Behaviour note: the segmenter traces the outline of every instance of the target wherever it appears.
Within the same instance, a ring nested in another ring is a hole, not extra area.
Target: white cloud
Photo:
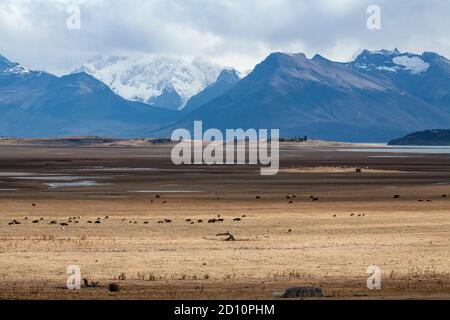
[[[27,66],[59,73],[66,72],[77,66],[92,55],[143,54],[165,54],[185,56],[207,56],[221,64],[235,66],[242,70],[251,68],[272,51],[304,52],[309,56],[319,53],[332,59],[348,60],[358,51],[365,49],[397,48],[414,52],[435,51],[450,57],[450,41],[448,33],[450,21],[447,16],[450,11],[450,1],[432,0],[380,0],[374,1],[365,0],[161,0],[0,0],[0,53]],[[366,7],[374,3],[381,7],[382,21],[382,31],[369,31],[366,27]],[[81,8],[81,30],[67,30],[66,25],[66,7],[70,4],[78,4]]]

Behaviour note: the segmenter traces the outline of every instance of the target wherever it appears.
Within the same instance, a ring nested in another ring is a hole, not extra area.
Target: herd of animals
[[[80,224],[81,216],[74,216],[69,218],[63,222],[59,222],[56,220],[52,220],[48,221],[48,225],[59,225],[62,227],[66,227],[72,224]],[[189,218],[185,219],[185,222],[191,224],[208,222],[206,223],[221,223],[226,220],[219,214],[217,217],[206,220],[200,219],[193,219]],[[293,204],[297,197],[295,194],[285,196],[288,201],[288,204]],[[89,224],[102,224],[102,218],[98,217],[97,219],[93,220],[87,220],[86,222]],[[168,224],[173,222],[172,219],[167,219],[158,220],[157,223],[160,224]],[[137,224],[140,222],[131,220],[125,217],[120,220],[130,224]],[[19,225],[23,223],[20,220],[14,219],[7,224],[9,225]],[[35,224],[44,223],[45,220],[42,216],[41,218],[33,220],[32,219],[32,223]],[[241,222],[247,215],[243,215],[232,219],[233,222]],[[312,195],[309,197],[312,202],[319,202],[320,198]],[[351,213],[350,216],[352,217],[356,216],[361,217],[365,217],[365,213],[359,214]],[[422,199],[418,199],[417,202],[433,202],[429,199],[426,200]],[[400,199],[400,195],[397,194],[392,197],[395,199]],[[256,196],[256,200],[261,200],[263,196]],[[104,216],[103,221],[110,219],[109,216]],[[160,195],[156,195],[155,198],[160,200],[161,196]],[[447,198],[448,194],[444,194],[440,197]],[[167,204],[167,200],[163,200],[161,204]],[[37,206],[36,203],[32,203],[33,208]],[[143,224],[149,224],[149,221],[144,221]],[[337,218],[337,215],[333,213],[333,218]],[[29,217],[26,217],[22,220],[27,221]],[[150,200],[151,203],[154,203],[154,200]]]

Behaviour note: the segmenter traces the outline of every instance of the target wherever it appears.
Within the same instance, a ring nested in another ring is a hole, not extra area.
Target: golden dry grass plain
[[[256,166],[173,166],[169,160],[171,145],[148,144],[141,146],[0,146],[0,299],[275,299],[288,287],[310,285],[323,287],[327,299],[402,299],[409,298],[432,299],[450,299],[450,154],[391,153],[350,150],[338,146],[282,144],[280,174],[263,178]],[[83,278],[100,282],[99,288],[66,289],[68,265],[79,265]],[[366,289],[367,267],[378,265],[382,271],[382,289],[373,291]],[[122,290],[114,293],[108,292],[108,283],[117,282]],[[237,241],[226,241],[216,234],[231,232]],[[223,222],[207,223],[211,219],[223,219]],[[354,168],[363,168],[362,173],[356,173]],[[21,224],[10,224],[14,219]]]

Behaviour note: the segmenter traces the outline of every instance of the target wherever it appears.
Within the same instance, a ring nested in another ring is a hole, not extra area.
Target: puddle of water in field
[[[13,177],[30,176],[38,176],[42,174],[35,173],[37,174],[22,172],[0,172],[0,177]],[[49,175],[51,175],[50,173]]]
[[[192,190],[136,190],[134,191],[127,191],[130,193],[199,193],[204,191]]]
[[[96,178],[94,179],[103,178],[101,177],[96,177],[76,176],[60,176],[56,175],[54,176],[50,175],[48,176],[26,176],[14,177],[15,179],[20,180],[33,180],[54,181],[73,181],[83,179],[89,179]]]
[[[368,156],[368,158],[412,158],[416,156],[399,156],[401,155],[393,156],[389,156],[385,155],[387,156]]]
[[[88,167],[80,169],[77,170],[82,171],[114,171],[118,172],[135,171],[158,171],[162,169],[154,168],[141,168],[121,167],[111,167],[111,168],[99,166],[97,167]]]
[[[444,146],[399,146],[397,147],[375,148],[356,148],[340,149],[337,151],[350,152],[357,152],[378,153],[394,153],[396,154],[400,153],[419,154],[450,154],[450,147]]]
[[[96,186],[103,185],[105,184],[100,184],[95,181],[77,181],[75,182],[69,182],[49,183],[45,183],[48,187],[54,189],[68,187],[83,187]]]

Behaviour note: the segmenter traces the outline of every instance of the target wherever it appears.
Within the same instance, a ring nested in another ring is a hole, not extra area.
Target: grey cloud
[[[418,52],[435,51],[450,57],[450,37],[447,32],[450,28],[450,2],[443,0],[302,0],[128,0],[0,0],[0,53],[28,66],[60,73],[72,69],[92,55],[135,54],[166,54],[186,56],[207,56],[219,63],[236,66],[242,69],[250,68],[271,51],[300,51],[310,55],[318,53],[333,59],[344,60],[349,59],[359,50],[364,48],[375,49],[397,47],[401,50]],[[66,6],[71,3],[79,3],[82,15],[82,29],[74,31],[66,29]],[[382,12],[382,31],[369,31],[366,27],[366,8],[371,4],[380,5]]]

